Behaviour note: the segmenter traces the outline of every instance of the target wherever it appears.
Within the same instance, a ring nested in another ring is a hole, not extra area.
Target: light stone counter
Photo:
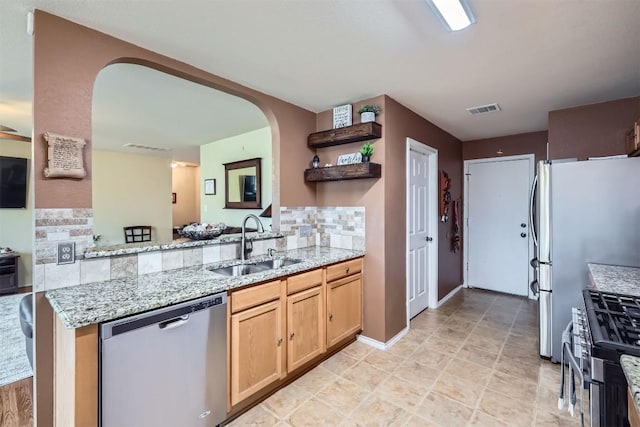
[[[636,405],[636,409],[640,412],[640,358],[629,355],[622,355],[620,359],[621,365],[626,378],[628,386],[630,390]]]
[[[57,315],[65,326],[71,329],[107,321],[209,295],[276,278],[362,256],[365,252],[361,251],[323,247],[310,247],[277,253],[275,258],[286,257],[304,260],[298,264],[243,276],[231,277],[224,276],[211,272],[207,268],[216,268],[237,264],[240,260],[232,260],[143,275],[136,277],[99,282],[47,291],[45,295]],[[252,258],[247,262],[255,262],[270,258],[265,256]]]
[[[640,267],[617,266],[613,265],[589,263],[588,266],[591,283],[591,288],[599,291],[637,296],[640,296]]]
[[[86,249],[83,255],[85,259],[108,257],[156,251],[188,248],[241,242],[241,233],[225,234],[210,240],[192,240],[185,238],[174,240],[170,242],[145,242],[106,246],[97,246]],[[262,233],[252,232],[247,232],[246,237],[249,241],[262,240],[284,237],[283,233],[267,232]]]

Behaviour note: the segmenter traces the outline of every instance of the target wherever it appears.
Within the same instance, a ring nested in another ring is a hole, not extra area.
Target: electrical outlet
[[[75,242],[59,242],[57,245],[57,265],[64,264],[73,264],[75,261]]]
[[[301,237],[308,237],[312,235],[312,229],[311,225],[301,225],[299,229],[300,238]]]

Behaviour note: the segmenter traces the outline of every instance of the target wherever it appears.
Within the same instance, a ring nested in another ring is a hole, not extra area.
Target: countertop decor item
[[[369,162],[371,157],[372,156],[374,152],[374,148],[372,144],[370,143],[366,143],[361,147],[360,152],[362,155],[362,162]]]
[[[178,232],[182,237],[186,237],[193,240],[208,240],[212,239],[221,235],[226,226],[224,223],[215,224],[211,224],[203,223],[201,224],[195,223],[184,227]]]
[[[367,104],[358,109],[358,113],[361,117],[361,123],[371,122],[375,122],[375,116],[380,113],[381,110],[379,106],[371,105]]]
[[[318,156],[316,155],[314,155],[312,162],[313,169],[314,168],[318,168],[320,164],[320,160]]]

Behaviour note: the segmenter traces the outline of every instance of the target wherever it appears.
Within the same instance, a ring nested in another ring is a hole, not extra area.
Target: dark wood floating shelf
[[[376,122],[367,122],[341,128],[334,129],[313,133],[308,136],[308,146],[312,148],[320,148],[380,138],[382,134],[382,125]]]
[[[338,181],[343,180],[374,178],[381,178],[381,164],[366,162],[353,164],[328,167],[323,167],[315,169],[309,169],[305,170],[305,181],[310,182]]]

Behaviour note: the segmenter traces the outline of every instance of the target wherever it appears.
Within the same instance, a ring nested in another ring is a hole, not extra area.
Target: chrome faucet
[[[244,219],[242,223],[241,246],[241,260],[243,263],[246,259],[249,253],[253,250],[253,246],[251,241],[247,242],[246,239],[246,223],[249,218],[253,218],[255,220],[259,233],[264,233],[264,229],[263,225],[260,220],[256,215],[252,214],[248,214]]]

